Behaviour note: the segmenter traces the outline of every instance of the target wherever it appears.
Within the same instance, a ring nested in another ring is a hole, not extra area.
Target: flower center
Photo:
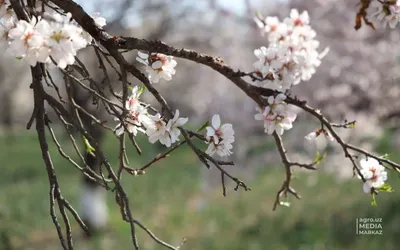
[[[132,107],[137,103],[137,99],[135,98],[131,98],[129,101],[129,106]]]
[[[57,31],[59,32],[53,32],[53,35],[50,37],[53,39],[58,43],[63,39],[67,39],[70,37],[67,37],[63,36],[61,31]]]
[[[300,18],[296,18],[298,19],[294,20],[294,25],[297,26],[303,26],[303,23]]]
[[[370,179],[370,180],[375,181],[376,181],[378,176],[377,176],[376,172],[376,168],[372,167],[371,169],[370,167],[370,171],[374,174],[373,175]]]
[[[154,62],[159,61],[160,61],[162,65],[165,65],[167,61],[166,57],[164,55],[156,54],[152,54],[149,59],[150,61],[151,66]],[[154,69],[157,73],[159,73],[163,71],[162,66],[160,68]]]
[[[265,118],[265,120],[270,121],[272,121],[276,119],[273,117],[273,113],[268,114]]]
[[[163,124],[161,120],[157,121],[156,120],[155,124],[157,128],[157,130],[158,130],[163,127]]]
[[[130,118],[135,121],[139,121],[139,117],[138,113],[134,112],[135,111],[130,111]]]
[[[25,35],[24,42],[26,46],[28,44],[28,40],[35,34],[32,32],[29,32]]]

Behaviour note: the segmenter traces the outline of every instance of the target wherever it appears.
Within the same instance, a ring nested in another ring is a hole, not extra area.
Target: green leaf
[[[315,162],[319,159],[320,155],[319,150],[318,152],[317,150],[316,155],[314,159],[314,163]]]
[[[139,96],[142,95],[146,90],[146,86],[143,84],[142,83],[139,87],[137,94],[137,97],[141,97]]]
[[[385,183],[385,184],[378,188],[376,189],[379,191],[388,192],[392,192],[394,191],[390,185]]]
[[[146,90],[146,86],[143,84],[141,84],[138,88],[137,92],[135,94],[136,98],[139,98],[141,94],[142,95]],[[130,85],[128,85],[129,90],[132,91],[133,91],[134,87]]]
[[[92,155],[93,156],[95,156],[94,151],[95,153],[95,149],[91,146],[89,142],[85,136],[82,136],[86,150],[86,152]]]
[[[352,128],[351,129],[355,128],[355,122],[350,124],[349,123],[348,128]]]
[[[317,151],[314,161],[315,166],[316,165],[322,162],[326,156],[326,152],[324,152],[322,156],[321,156],[319,152]]]
[[[377,206],[376,199],[375,198],[375,194],[372,194],[372,198],[371,203],[372,206]]]
[[[21,56],[16,57],[17,60],[22,60],[24,58]]]
[[[200,128],[196,130],[196,132],[200,132],[206,128],[208,125],[209,127],[209,121],[206,121]]]
[[[389,159],[390,154],[387,153],[383,155],[382,154],[381,158],[388,159]]]

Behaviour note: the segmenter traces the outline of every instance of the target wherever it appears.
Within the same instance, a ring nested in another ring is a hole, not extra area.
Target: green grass
[[[248,192],[241,190],[235,193],[231,182],[228,186],[228,196],[223,198],[220,186],[210,193],[204,193],[201,188],[202,168],[195,156],[189,149],[183,146],[166,159],[152,166],[144,176],[135,176],[123,175],[123,185],[128,193],[133,216],[142,222],[163,240],[176,245],[186,236],[187,241],[182,249],[227,249],[231,250],[292,249],[316,250],[353,249],[374,250],[379,248],[397,250],[400,243],[400,238],[396,237],[400,229],[400,196],[398,192],[378,194],[377,198],[378,206],[372,208],[370,197],[362,192],[362,184],[357,180],[343,181],[339,182],[334,178],[321,172],[313,173],[297,172],[292,184],[303,197],[301,201],[289,196],[291,207],[280,207],[273,213],[272,208],[277,191],[280,187],[284,178],[284,172],[281,166],[260,170],[255,179],[246,182],[253,190]],[[0,249],[61,249],[56,233],[49,214],[49,186],[44,165],[42,161],[36,135],[32,133],[23,133],[16,136],[14,145],[0,144],[0,157],[2,164],[0,178]],[[77,224],[71,219],[74,228],[75,244],[76,249],[132,249],[129,225],[122,221],[111,191],[108,196],[111,220],[109,232],[90,241],[83,240]],[[64,159],[59,156],[57,150],[51,145],[51,152],[63,195],[73,206],[78,207],[80,182],[81,178],[78,171]],[[379,236],[355,236],[355,220],[359,217],[382,217],[384,234]],[[129,147],[130,166],[136,168],[146,163],[158,153],[142,137],[139,142],[145,154],[139,157],[133,147]],[[118,141],[110,135],[105,142],[105,151],[111,163],[116,167],[117,159]],[[141,230],[137,229],[139,242],[143,249],[164,249],[157,245]],[[390,135],[384,137],[377,145],[381,153],[392,153],[392,157],[399,158],[389,144]],[[391,172],[388,179],[396,191],[400,189],[399,179]],[[68,153],[72,153],[72,147],[63,142]],[[316,178],[314,186],[309,184],[309,178]]]

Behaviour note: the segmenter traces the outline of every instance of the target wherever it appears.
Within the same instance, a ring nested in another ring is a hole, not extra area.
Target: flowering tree
[[[253,51],[256,59],[252,73],[233,69],[224,63],[221,59],[185,49],[177,49],[160,41],[150,41],[133,37],[112,36],[103,30],[106,20],[97,14],[90,15],[72,0],[32,1],[2,0],[0,9],[2,41],[6,56],[18,60],[31,68],[34,105],[32,116],[28,122],[28,129],[35,123],[43,159],[49,176],[51,215],[64,249],[73,249],[68,210],[84,230],[89,230],[78,214],[62,195],[48,148],[46,136],[50,135],[62,156],[67,159],[87,178],[107,189],[113,188],[116,201],[120,208],[122,217],[131,227],[133,246],[139,249],[135,231],[137,225],[143,229],[158,243],[170,249],[178,248],[162,241],[140,222],[133,217],[129,205],[129,200],[120,181],[122,174],[141,175],[154,163],[161,160],[185,143],[207,168],[214,167],[220,171],[224,197],[226,193],[225,178],[231,179],[235,184],[234,190],[252,190],[242,181],[232,175],[221,166],[235,164],[230,161],[217,159],[216,156],[223,158],[231,156],[235,139],[244,140],[246,138],[236,138],[232,124],[222,122],[224,116],[217,113],[195,131],[184,128],[190,117],[180,117],[180,110],[173,110],[157,89],[157,85],[164,81],[170,81],[180,72],[175,58],[181,58],[205,65],[225,76],[255,102],[255,120],[263,123],[266,135],[273,137],[287,175],[277,194],[273,209],[280,205],[289,205],[279,199],[283,196],[291,195],[301,198],[291,185],[292,171],[295,166],[312,170],[324,159],[324,154],[307,163],[291,161],[281,136],[292,128],[297,116],[292,107],[298,107],[319,121],[321,126],[312,130],[304,139],[311,140],[322,138],[338,143],[353,170],[355,176],[362,180],[364,192],[371,195],[375,206],[375,196],[380,191],[393,191],[387,183],[387,170],[400,172],[400,165],[389,160],[387,156],[379,156],[344,141],[335,130],[342,129],[355,129],[356,121],[334,123],[328,120],[321,111],[308,105],[305,101],[291,93],[291,88],[311,79],[329,49],[320,50],[316,32],[312,29],[307,11],[291,10],[287,18],[280,20],[276,17],[262,17],[259,13],[254,19],[266,41],[266,45]],[[362,22],[375,29],[367,14],[369,8],[378,8],[372,16],[392,28],[396,28],[400,15],[400,1],[383,1],[361,0],[359,10],[355,11],[356,29],[362,27]],[[165,152],[156,156],[152,161],[137,170],[129,166],[125,150],[127,137],[139,154],[143,153],[135,139],[140,134],[147,136],[150,144],[159,143],[167,148]],[[101,127],[115,134],[119,141],[119,164],[115,170],[108,161],[97,138],[91,135],[82,121],[82,116]],[[101,103],[109,114],[115,117],[116,127],[110,127],[92,113],[88,112],[77,103],[72,92],[73,83],[90,92],[93,97]],[[82,162],[78,164],[67,155],[58,142],[45,108],[45,102],[55,112],[60,123],[64,126]],[[98,83],[92,77],[89,71],[77,56],[78,51],[86,47],[92,47],[105,77],[105,84]],[[76,129],[83,139],[87,153],[101,162],[100,171],[96,172],[88,166],[87,160],[81,155],[70,128]],[[116,93],[109,79],[108,67],[112,68],[119,77],[122,93]],[[161,111],[142,101],[141,96],[147,90],[161,104]],[[142,66],[143,72],[124,57],[123,52],[138,50],[136,59]],[[55,213],[55,200],[67,230],[65,235]],[[64,82],[55,82],[51,76],[57,70],[63,73]],[[45,82],[53,87],[58,94],[55,98],[44,89]],[[64,100],[58,91],[62,83],[67,90],[68,100]],[[134,86],[128,80],[128,74],[134,77],[142,83]],[[196,146],[193,140],[199,140],[205,143],[204,149]],[[64,103],[73,107],[69,112]]]

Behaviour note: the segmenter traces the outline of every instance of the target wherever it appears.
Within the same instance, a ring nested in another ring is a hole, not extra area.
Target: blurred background
[[[362,183],[352,176],[352,167],[337,145],[320,140],[316,144],[304,141],[303,137],[319,126],[318,121],[300,111],[293,129],[284,133],[283,139],[291,159],[306,162],[312,161],[317,151],[327,153],[326,159],[315,172],[295,169],[294,187],[302,197],[301,201],[289,196],[290,207],[278,207],[277,211],[272,211],[275,196],[284,179],[284,172],[273,138],[264,135],[262,125],[254,120],[255,104],[242,92],[222,76],[207,67],[176,58],[178,62],[176,75],[171,82],[161,82],[156,86],[172,106],[180,110],[181,116],[190,118],[190,127],[196,128],[215,114],[221,114],[222,121],[232,123],[235,129],[234,155],[230,158],[237,166],[227,169],[250,186],[252,191],[233,191],[234,184],[228,182],[227,197],[223,197],[219,171],[206,169],[188,148],[182,147],[169,157],[151,167],[143,177],[123,176],[123,183],[129,195],[133,215],[163,240],[175,245],[188,238],[182,249],[277,249],[281,250],[399,249],[400,243],[400,196],[398,192],[378,194],[376,207],[371,207],[371,197],[362,193]],[[359,31],[353,30],[358,1],[354,0],[146,0],[79,0],[88,13],[99,12],[107,19],[107,30],[110,34],[161,40],[177,48],[185,48],[220,57],[235,69],[250,71],[256,58],[253,53],[254,49],[267,45],[253,20],[254,12],[259,11],[265,16],[287,17],[291,8],[309,11],[312,26],[317,32],[321,52],[327,46],[330,50],[310,82],[303,82],[294,88],[294,93],[318,108],[331,120],[339,123],[346,120],[357,120],[355,129],[343,130],[339,133],[345,140],[377,154],[389,153],[392,160],[400,162],[399,145],[400,90],[399,79],[399,31],[382,28],[376,21],[377,32],[364,25]],[[0,64],[0,113],[1,117],[0,176],[0,249],[62,249],[49,213],[49,185],[41,157],[36,134],[25,129],[33,107],[29,70],[17,62],[1,59]],[[122,221],[112,193],[108,193],[107,200],[110,211],[110,225],[106,232],[91,239],[86,239],[76,223],[72,220],[75,249],[132,249],[129,225]],[[78,171],[59,155],[54,145],[50,145],[53,159],[63,195],[74,207],[78,207],[82,177]],[[144,136],[138,136],[138,141],[144,153],[140,158],[133,147],[128,148],[131,167],[137,168],[145,164],[164,148],[149,144]],[[383,235],[356,236],[356,219],[362,217],[383,218]],[[116,164],[118,140],[110,133],[104,136],[104,149],[111,163]],[[79,55],[94,75],[100,75],[97,62],[93,57],[93,49],[89,48]],[[142,231],[137,229],[141,249],[163,249]],[[59,139],[65,150],[78,161],[69,142],[55,123]],[[389,172],[389,182],[396,191],[400,187],[400,181],[393,172]],[[124,54],[132,63],[135,59],[136,52]],[[145,94],[144,98],[147,103],[155,103],[150,95]]]

